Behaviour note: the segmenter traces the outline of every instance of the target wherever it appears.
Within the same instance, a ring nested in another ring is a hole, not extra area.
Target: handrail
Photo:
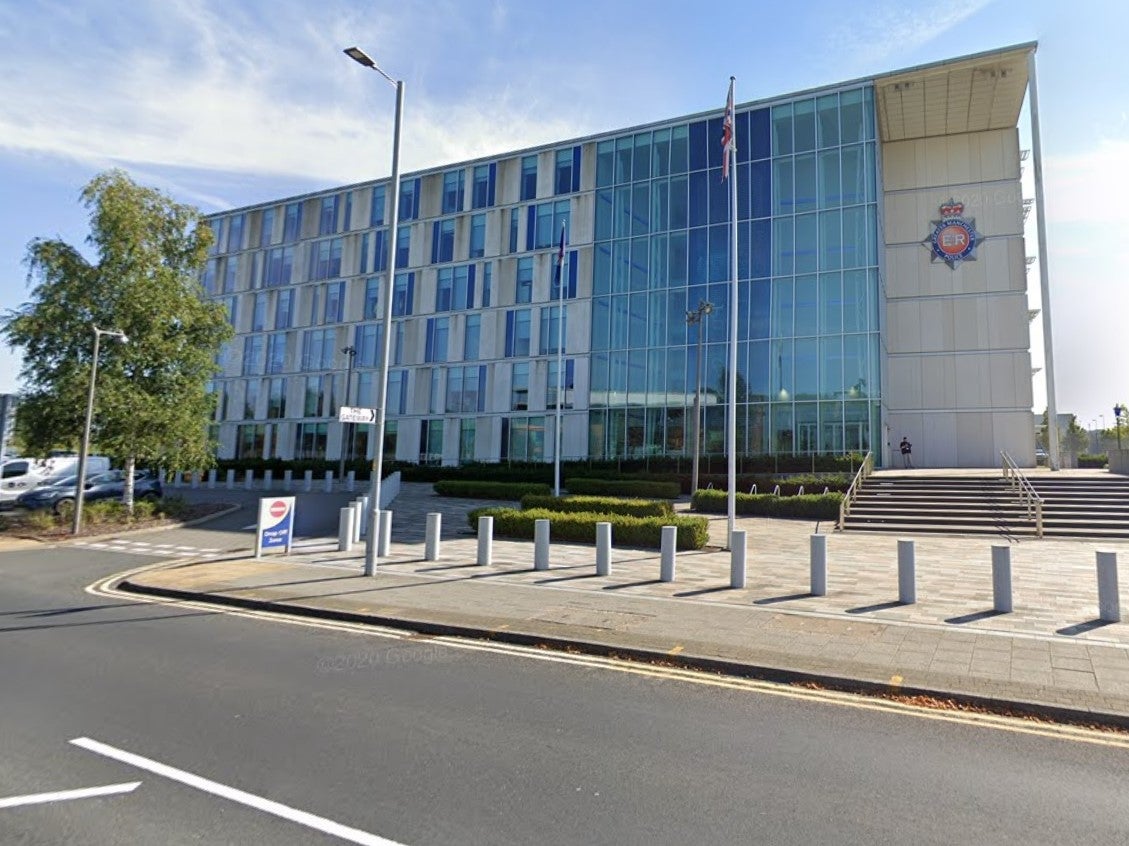
[[[858,494],[864,481],[873,472],[874,466],[873,453],[869,450],[840,504],[840,510],[837,530],[842,531],[844,527],[846,518],[849,514],[851,505]]]
[[[1034,519],[1035,537],[1043,538],[1043,511],[1044,501],[1016,463],[1005,450],[1001,450],[1003,476],[1019,499],[1021,504],[1026,506],[1028,519]]]

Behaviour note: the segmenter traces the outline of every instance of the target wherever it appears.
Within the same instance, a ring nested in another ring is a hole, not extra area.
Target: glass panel
[[[814,149],[816,144],[815,115],[815,101],[810,99],[796,101],[793,105],[794,123],[794,148],[796,152],[801,152]]]
[[[843,143],[852,143],[865,140],[863,105],[863,92],[861,88],[856,90],[842,92],[840,96],[840,109],[841,137]]]
[[[773,193],[773,199],[772,210],[774,214],[790,214],[794,211],[793,161],[790,157],[773,161],[772,185]]]
[[[814,153],[800,156],[796,156],[794,166],[794,211],[799,212],[814,210],[817,204],[817,178],[816,159]]]
[[[812,275],[796,277],[794,288],[794,334],[798,336],[816,335],[818,323],[817,293],[818,289],[817,277]]]
[[[819,153],[819,208],[826,208],[836,207],[842,204],[842,196],[840,183],[839,150],[835,149]]]
[[[819,324],[818,329],[820,334],[830,334],[842,332],[842,319],[843,303],[841,277],[839,273],[822,273],[819,278]]]
[[[774,156],[793,153],[792,124],[792,107],[791,103],[772,107],[772,152]]]
[[[671,146],[670,173],[675,174],[688,172],[688,129],[687,125],[675,126],[671,131]]]
[[[816,214],[806,214],[795,217],[795,274],[808,273],[817,270],[818,260],[817,240],[818,236],[818,223]]]
[[[642,180],[650,178],[651,162],[651,133],[647,132],[634,135],[634,154],[632,172],[632,180]]]
[[[655,131],[653,135],[651,160],[652,166],[652,176],[659,177],[670,173],[670,166],[669,162],[671,143],[671,130],[668,128]]]
[[[821,270],[837,269],[842,266],[843,252],[843,240],[839,211],[826,211],[819,214],[819,237],[820,249],[819,264]]]
[[[818,123],[818,145],[822,148],[837,146],[840,142],[839,129],[839,110],[837,93],[820,97],[817,101]]]

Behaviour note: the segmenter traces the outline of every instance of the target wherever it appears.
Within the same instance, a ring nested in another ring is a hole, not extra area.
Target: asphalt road
[[[425,639],[395,639],[187,607],[91,596],[82,590],[98,578],[157,558],[86,548],[0,552],[0,844],[396,843],[569,844],[573,843],[1124,844],[1129,838],[1129,748],[1066,740],[630,673],[562,661],[447,646]],[[5,807],[12,798],[98,787],[118,793]],[[233,519],[225,528],[179,530],[179,538],[195,543],[241,535]]]

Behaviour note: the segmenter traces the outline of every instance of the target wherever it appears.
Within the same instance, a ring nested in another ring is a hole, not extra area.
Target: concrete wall
[[[886,311],[885,388],[887,433],[895,446],[904,435],[913,443],[915,463],[923,467],[985,467],[999,464],[999,450],[1007,450],[1021,466],[1035,466],[1034,437],[1031,425],[1032,383],[1018,132],[1014,129],[887,143],[882,149]],[[974,261],[964,261],[954,268],[932,259],[926,240],[940,214],[939,206],[952,198],[964,204],[964,217],[973,219],[981,238]]]

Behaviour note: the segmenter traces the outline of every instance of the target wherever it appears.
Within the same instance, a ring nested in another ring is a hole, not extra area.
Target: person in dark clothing
[[[903,458],[904,468],[912,468],[911,454],[912,446],[907,437],[904,435],[900,445],[900,450]]]

